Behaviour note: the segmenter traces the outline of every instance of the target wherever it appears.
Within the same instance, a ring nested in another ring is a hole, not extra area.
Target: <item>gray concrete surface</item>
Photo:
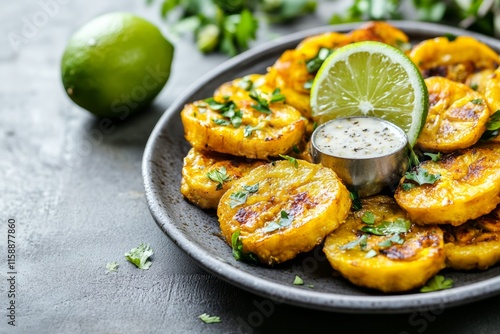
[[[262,309],[265,299],[240,290],[201,270],[162,233],[150,216],[144,196],[141,169],[142,153],[150,132],[165,109],[187,86],[226,58],[219,55],[202,56],[195,49],[190,39],[176,41],[176,52],[171,79],[147,112],[116,126],[115,130],[100,137],[95,135],[98,124],[93,117],[73,104],[64,93],[60,80],[59,63],[67,39],[80,26],[97,15],[113,11],[129,11],[143,16],[161,26],[158,5],[148,8],[142,0],[68,0],[14,1],[0,0],[0,194],[0,333],[304,333],[321,332],[378,333],[498,333],[500,325],[500,298],[492,298],[469,305],[433,313],[425,311],[399,315],[353,315],[329,313],[283,305]],[[8,312],[7,221],[10,217],[16,219],[16,327],[8,325]],[[323,24],[333,11],[342,11],[346,2],[331,1],[321,5],[318,17],[310,17],[290,27],[276,27],[259,35],[259,43],[279,34]],[[125,261],[123,254],[142,242],[150,243],[154,250],[153,264],[148,271],[139,270]],[[205,324],[196,317],[204,312],[222,317],[221,324]],[[121,264],[117,273],[105,274],[105,264],[116,260]],[[12,43],[12,33],[23,37],[19,43]],[[26,30],[27,22],[37,23],[34,29]]]

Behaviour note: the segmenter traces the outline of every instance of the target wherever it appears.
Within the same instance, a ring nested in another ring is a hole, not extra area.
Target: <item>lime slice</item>
[[[423,78],[420,72],[413,62],[401,51],[393,47],[383,43],[371,41],[352,43],[336,50],[325,60],[314,80],[311,90],[311,105],[313,118],[320,124],[334,118],[354,116],[371,116],[381,118],[391,122],[403,129],[407,134],[410,145],[414,145],[420,132],[424,125],[428,110],[428,92]]]

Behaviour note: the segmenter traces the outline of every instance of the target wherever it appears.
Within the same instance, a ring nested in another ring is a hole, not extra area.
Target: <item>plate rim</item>
[[[496,295],[500,293],[500,276],[456,288],[422,294],[410,294],[378,296],[356,296],[302,289],[288,285],[276,283],[250,274],[209,255],[199,246],[191,241],[176,227],[166,209],[159,204],[160,199],[155,196],[155,188],[159,186],[154,183],[152,178],[154,166],[152,160],[155,147],[161,139],[161,131],[184,105],[188,98],[205,83],[233,67],[279,49],[282,50],[287,44],[296,43],[308,36],[330,31],[342,32],[352,30],[367,22],[363,22],[320,26],[284,35],[274,40],[268,41],[225,61],[208,72],[186,88],[184,92],[174,100],[158,121],[148,139],[143,155],[141,167],[146,199],[151,214],[159,228],[182,250],[195,261],[198,266],[232,285],[273,301],[318,310],[349,313],[404,313],[416,311],[451,307],[465,304]],[[439,32],[460,35],[466,34],[484,42],[498,51],[500,50],[500,41],[481,34],[446,25],[414,21],[385,21],[409,34],[434,34],[438,36]]]

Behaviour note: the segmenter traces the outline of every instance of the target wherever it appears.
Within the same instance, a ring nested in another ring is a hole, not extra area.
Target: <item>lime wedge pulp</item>
[[[366,41],[351,44],[335,50],[324,62],[314,80],[311,90],[311,100],[312,116],[319,124],[335,118],[354,116],[372,116],[387,120],[398,126],[406,132],[409,144],[413,147],[425,122],[428,110],[428,92],[423,78],[420,72],[413,62],[401,51],[382,42]]]

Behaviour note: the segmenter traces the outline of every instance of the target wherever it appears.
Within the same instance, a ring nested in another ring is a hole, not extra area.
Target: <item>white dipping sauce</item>
[[[369,117],[351,117],[335,119],[324,124],[319,127],[313,136],[314,144],[318,150],[325,154],[337,157],[358,159],[379,157],[391,154],[399,150],[406,145],[407,141],[405,133],[399,128],[391,123],[377,118]]]

